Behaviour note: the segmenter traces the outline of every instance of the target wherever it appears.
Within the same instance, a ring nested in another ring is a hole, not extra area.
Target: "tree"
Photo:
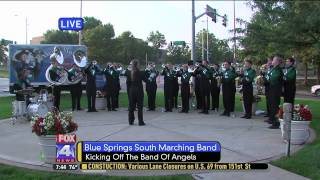
[[[40,42],[42,43],[40,44],[78,44],[78,34],[74,32],[65,31],[55,30],[49,30],[43,35],[45,36],[45,40]]]
[[[209,33],[208,35],[209,39],[209,62],[212,63],[220,63],[224,61],[225,60],[232,60],[233,55],[232,54],[232,50],[229,46],[228,44],[228,40],[222,40],[216,39],[213,33]],[[207,36],[207,32],[204,28],[203,30],[202,29],[196,36],[196,51],[197,57],[195,57],[199,60],[202,60],[202,45],[201,47],[202,41],[202,36],[203,34],[204,44],[204,48],[206,48]],[[206,60],[206,49],[204,56]]]
[[[102,24],[101,20],[97,19],[93,17],[88,17],[86,16],[82,19],[84,19],[84,26],[83,31],[85,31],[89,29],[92,29],[100,25],[102,25]]]
[[[88,48],[88,58],[91,60],[96,60],[100,63],[105,63],[109,61],[113,60],[113,54],[114,56],[113,47],[114,39],[113,39],[115,35],[113,27],[111,24],[107,24],[103,25],[100,25],[94,28],[88,30],[84,32],[84,43]]]
[[[187,64],[190,59],[191,59],[191,51],[189,47],[190,46],[182,46],[172,45],[170,44],[167,48],[168,55],[166,61],[175,64]]]
[[[155,49],[159,49],[163,47],[167,44],[166,41],[165,36],[158,31],[154,32],[152,31],[147,39],[148,41],[148,42],[152,43],[152,45]]]

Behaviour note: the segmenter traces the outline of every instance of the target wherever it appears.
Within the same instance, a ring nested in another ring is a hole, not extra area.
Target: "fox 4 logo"
[[[74,134],[59,134],[57,135],[56,136],[56,162],[63,163],[70,163],[75,162],[76,142],[76,135]]]
[[[75,162],[75,145],[71,144],[72,145],[68,144],[57,144],[56,147],[57,145],[56,158],[56,162],[65,163],[71,162]]]

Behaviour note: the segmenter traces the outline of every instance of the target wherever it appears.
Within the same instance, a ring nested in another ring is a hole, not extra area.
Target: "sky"
[[[92,16],[100,20],[105,24],[110,22],[113,26],[115,31],[115,35],[118,36],[125,31],[131,31],[134,36],[141,39],[146,40],[151,31],[158,31],[165,35],[167,42],[174,41],[185,41],[191,44],[191,23],[191,1],[82,1],[82,16]],[[0,38],[16,41],[20,44],[25,44],[26,40],[26,18],[27,20],[28,43],[32,37],[43,35],[48,29],[58,29],[58,19],[62,17],[80,17],[80,0],[75,1],[0,1],[0,19],[2,24],[0,28]],[[222,26],[222,19],[219,17],[217,23],[213,23],[209,17],[208,24],[209,32],[214,33],[217,38],[224,39],[234,36],[229,31],[233,26],[233,5],[234,1],[195,1],[195,14],[197,16],[204,12],[207,4],[213,8],[217,8],[217,13],[222,15],[226,14],[228,17],[227,27]],[[236,9],[236,18],[241,18],[249,22],[253,14],[250,7],[243,1],[235,1]],[[196,33],[202,29],[207,27],[206,15],[197,20],[196,25]]]

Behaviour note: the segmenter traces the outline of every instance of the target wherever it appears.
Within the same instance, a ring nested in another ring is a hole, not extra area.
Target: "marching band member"
[[[235,69],[231,67],[231,63],[229,61],[225,61],[224,64],[224,70],[222,73],[222,86],[223,98],[224,112],[220,115],[225,116],[230,116],[230,113],[233,112],[235,104],[235,95],[236,91],[235,80],[236,76],[237,76],[234,70]]]
[[[213,66],[211,70],[212,72],[212,76],[210,86],[211,84],[210,90],[212,102],[212,110],[215,110],[217,113],[219,110],[219,106],[220,88],[220,78],[219,65],[217,64],[213,64]]]
[[[201,113],[208,114],[209,107],[210,103],[210,79],[212,75],[211,76],[211,71],[208,66],[208,62],[205,60],[203,60],[201,65],[195,71],[195,75],[200,75],[200,86],[201,100],[202,104],[201,107],[202,107],[202,111],[198,113]]]
[[[50,78],[54,81],[58,82],[64,72],[64,69],[59,66],[58,67],[58,62],[56,58],[56,54],[55,53],[50,56],[51,63],[53,67],[49,70]],[[59,85],[53,85],[53,93],[54,99],[53,106],[59,110],[60,101],[61,89]]]
[[[188,65],[184,63],[183,68],[180,72],[179,70],[177,76],[181,77],[181,89],[182,107],[182,111],[181,109],[180,113],[188,113],[189,109],[189,105],[190,91],[190,86],[189,82],[191,77],[191,73],[189,72],[188,71]]]
[[[284,84],[283,82],[284,88],[284,102],[287,103],[292,103],[290,104],[294,105],[295,94],[296,90],[296,70],[294,66],[295,62],[296,61],[292,58],[288,58],[286,61],[286,66],[284,70],[284,77],[283,75]]]
[[[152,64],[153,65],[148,65],[148,69],[147,67],[145,71],[146,79],[146,90],[148,98],[148,111],[155,111],[156,106],[155,105],[156,96],[157,86],[156,78],[158,77],[159,73],[155,68],[156,67]]]
[[[133,125],[135,119],[134,115],[134,111],[137,106],[138,111],[138,115],[139,125],[140,126],[146,125],[145,124],[143,120],[143,100],[144,96],[143,87],[142,81],[145,80],[145,72],[139,70],[138,64],[138,60],[134,60],[130,63],[132,66],[132,68],[130,72],[127,77],[130,82],[129,93],[129,111],[128,115],[129,125]]]
[[[280,124],[276,118],[276,114],[277,114],[279,109],[280,101],[282,90],[282,85],[283,75],[282,71],[280,67],[280,63],[282,60],[279,56],[275,56],[273,59],[272,64],[272,68],[268,73],[266,77],[269,84],[269,95],[268,93],[270,111],[268,123],[273,124],[268,128],[273,129],[278,129]]]
[[[173,99],[172,103],[172,108],[176,108],[177,110],[178,106],[178,101],[179,85],[178,78],[176,69],[175,68],[172,72],[173,79],[172,83],[173,81],[173,91],[172,89],[173,95],[172,93]]]
[[[194,90],[196,98],[196,109],[201,109],[202,107],[202,101],[200,88],[201,86],[201,76],[200,74],[196,74],[194,77],[194,86],[195,84]],[[196,62],[200,64],[201,62],[202,61],[198,61]],[[197,66],[196,64],[195,66]]]
[[[246,59],[244,63],[244,68],[245,68],[244,72],[239,75],[242,76],[242,86],[243,100],[245,111],[245,115],[240,118],[251,119],[252,113],[253,95],[253,84],[256,74],[255,70],[251,68],[252,66],[252,61],[248,59]]]
[[[81,79],[78,83],[70,85],[70,89],[72,101],[72,111],[76,110],[74,109],[81,110],[81,98],[82,94]],[[76,71],[80,72],[81,71],[79,67],[75,64],[73,64],[73,66],[68,72],[68,80],[71,81],[73,80],[70,78],[73,78],[77,76]]]
[[[96,93],[96,74],[101,72],[100,68],[96,65],[96,61],[93,61],[86,67],[84,71],[86,74],[87,80],[86,87],[86,91],[88,102],[88,111],[86,112],[97,112],[96,107],[95,109]]]
[[[107,84],[106,83],[107,101],[107,105],[108,111],[116,111],[116,103],[117,99],[116,98],[117,92],[119,88],[118,79],[120,74],[110,62],[107,67],[103,71],[106,78]]]
[[[265,116],[265,117],[269,117],[270,111],[269,91],[270,87],[269,81],[267,80],[267,76],[272,68],[272,59],[273,59],[271,56],[269,59],[268,57],[267,63],[265,69],[266,67],[266,72],[261,72],[262,76],[263,74],[264,80],[265,92],[266,102],[267,112]],[[264,122],[268,122],[270,120],[267,120]]]
[[[114,81],[115,85],[114,83],[115,89],[115,108],[119,108],[119,96],[121,88],[120,83],[120,77],[121,69],[122,69],[120,65],[121,64],[114,64],[113,67],[115,67],[116,73],[114,75]]]
[[[173,73],[172,64],[167,64],[162,71],[161,75],[165,76],[164,77],[164,89],[165,107],[165,112],[172,112],[173,98],[173,78],[174,74]]]

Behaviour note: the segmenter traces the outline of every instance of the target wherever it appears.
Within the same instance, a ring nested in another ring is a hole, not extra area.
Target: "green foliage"
[[[87,17],[87,16],[83,18],[84,20],[84,26],[83,31],[87,31],[88,29],[92,29],[100,25],[102,25],[102,24],[101,20],[99,20],[93,17]]]
[[[42,43],[40,44],[78,44],[78,34],[74,32],[65,31],[55,30],[49,30],[43,35],[45,36],[45,40],[40,42]]]
[[[168,44],[170,45],[167,47],[168,55],[166,61],[175,64],[184,64],[188,63],[188,62],[191,58],[191,52],[189,46],[180,46]]]
[[[215,37],[213,33],[209,33],[208,35],[209,43],[209,62],[212,63],[218,63],[222,62],[226,59],[228,60],[232,60],[233,58],[233,53],[231,48],[229,47],[228,42],[227,40],[220,40]],[[207,38],[207,31],[204,29],[203,28],[196,36],[196,45],[197,43],[196,49],[196,53],[197,57],[196,58],[197,60],[201,60],[202,58],[202,49],[201,51],[202,45],[201,47],[202,41],[202,35],[203,33],[204,44],[204,48],[206,48]],[[205,56],[204,56],[206,60],[206,49],[205,51]]]
[[[165,46],[167,44],[166,41],[165,36],[161,33],[158,31],[154,32],[152,31],[147,39],[148,41],[148,42],[152,43],[153,47],[156,49],[158,49]]]
[[[84,32],[84,43],[88,48],[88,58],[91,60],[96,60],[100,63],[105,63],[108,61],[112,61],[113,59],[113,52],[112,50],[114,39],[113,39],[115,35],[113,27],[111,24],[107,24],[103,25],[99,25],[94,28],[88,30]]]

